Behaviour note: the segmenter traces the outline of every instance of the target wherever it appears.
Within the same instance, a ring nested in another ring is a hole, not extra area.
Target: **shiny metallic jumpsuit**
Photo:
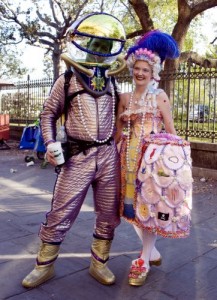
[[[67,232],[71,227],[77,216],[83,203],[89,187],[92,185],[94,198],[94,205],[96,216],[96,223],[94,229],[94,235],[98,238],[112,240],[114,233],[114,229],[120,224],[119,211],[119,161],[117,149],[113,139],[110,145],[105,144],[100,146],[91,148],[86,151],[86,155],[82,152],[77,155],[71,157],[63,166],[60,173],[58,175],[54,190],[51,209],[46,216],[46,222],[41,225],[39,236],[42,241],[50,243],[59,243],[63,241]],[[112,97],[107,94],[96,98],[86,93],[79,95],[81,102],[81,107],[79,110],[78,99],[77,95],[69,106],[67,120],[65,124],[67,135],[73,138],[89,141],[91,140],[85,128],[81,118],[81,112],[82,110],[86,125],[90,133],[98,140],[102,140],[107,137],[112,125]],[[46,145],[51,139],[55,141],[56,131],[56,120],[60,117],[64,110],[64,102],[65,98],[64,89],[64,75],[61,75],[54,84],[50,95],[45,103],[43,111],[41,114],[41,122],[42,134]],[[70,84],[68,95],[83,88],[79,82],[75,85],[75,75],[73,75]]]

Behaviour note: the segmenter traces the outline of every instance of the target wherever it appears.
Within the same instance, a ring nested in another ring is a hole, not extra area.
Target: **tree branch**
[[[153,30],[154,28],[153,22],[150,16],[148,6],[144,1],[145,0],[128,0],[129,4],[133,6],[133,8],[135,11],[138,17],[143,30],[146,31]]]
[[[143,29],[139,30],[138,30],[128,34],[126,36],[127,39],[131,39],[135,37],[139,36],[145,33]]]
[[[198,53],[191,51],[189,52],[182,52],[180,56],[179,61],[180,63],[188,61],[190,61],[202,67],[203,67],[212,68],[210,67],[216,68],[217,66],[217,59],[209,59],[199,55]]]
[[[213,38],[215,39],[209,44],[214,44],[214,43],[217,39],[217,37]]]
[[[56,15],[55,9],[54,6],[54,2],[58,5],[61,11],[62,17],[63,15],[63,13],[62,8],[57,1],[53,0],[55,1],[49,0],[50,5],[52,13],[54,20],[58,25],[59,27],[61,24]]]
[[[52,27],[56,29],[58,27],[57,23],[53,22],[50,21],[48,17],[44,16],[46,17],[42,16],[42,15],[37,9],[36,13],[39,19],[43,22]]]

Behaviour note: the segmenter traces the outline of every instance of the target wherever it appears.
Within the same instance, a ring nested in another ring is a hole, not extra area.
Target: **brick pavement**
[[[114,241],[112,245],[111,254],[109,265],[116,276],[116,284],[112,286],[104,286],[95,281],[88,273],[94,217],[92,203],[92,194],[90,189],[78,218],[68,234],[62,246],[60,255],[55,264],[56,277],[38,288],[30,290],[24,289],[21,285],[22,278],[33,268],[39,243],[37,234],[40,222],[44,221],[45,211],[49,210],[53,187],[56,177],[53,167],[49,166],[45,169],[40,169],[40,161],[36,159],[36,164],[27,168],[24,158],[27,153],[23,150],[16,151],[16,144],[9,150],[0,150],[0,273],[0,299],[23,300],[27,299],[54,300],[84,300],[88,299],[105,300],[139,299],[148,300],[168,300],[172,299],[183,300],[215,300],[217,296],[217,214],[217,181],[210,179],[204,182],[195,176],[193,199],[192,228],[190,237],[186,239],[174,240],[159,238],[156,245],[163,257],[163,262],[161,266],[152,268],[145,285],[141,287],[130,287],[127,282],[127,276],[131,261],[137,256],[141,248],[140,242],[131,226],[123,220],[117,229]],[[10,169],[17,169],[16,173],[10,173]]]

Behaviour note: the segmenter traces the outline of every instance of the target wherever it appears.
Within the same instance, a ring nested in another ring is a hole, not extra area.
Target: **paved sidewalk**
[[[128,285],[127,280],[128,271],[132,259],[136,258],[141,249],[140,242],[131,225],[122,220],[121,224],[116,230],[116,234],[112,246],[109,266],[116,276],[116,283],[112,286],[103,286],[93,279],[88,273],[94,216],[92,204],[92,194],[90,189],[78,218],[68,234],[61,248],[61,253],[55,264],[56,277],[38,288],[29,290],[22,287],[21,282],[28,272],[32,270],[39,244],[39,240],[37,235],[40,222],[44,221],[45,212],[49,210],[53,187],[56,177],[53,167],[49,165],[44,170],[40,166],[40,162],[37,158],[35,165],[27,167],[24,161],[25,151],[0,150],[0,285],[0,299],[24,300],[28,299],[47,300],[120,300],[124,299],[163,300],[175,299],[180,300],[217,300],[217,181],[211,180],[203,182],[196,178],[194,183],[193,208],[192,216],[193,220],[191,235],[188,239],[173,240],[160,238],[156,241],[163,258],[162,266],[152,268],[145,285],[141,287],[132,287]],[[9,169],[16,169],[16,173],[11,173]]]

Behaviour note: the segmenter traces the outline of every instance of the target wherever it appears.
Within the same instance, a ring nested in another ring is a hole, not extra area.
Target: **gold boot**
[[[110,240],[106,240],[98,239],[94,238],[91,249],[92,256],[91,258],[91,262],[89,270],[89,273],[99,282],[105,285],[110,285],[114,283],[115,281],[115,277],[113,273],[111,272],[107,266],[107,262],[109,258],[109,253],[112,241]]]
[[[23,279],[22,284],[25,288],[33,288],[45,282],[50,279],[55,275],[54,271],[54,267],[53,265],[58,256],[60,246],[51,244],[45,243],[42,242],[38,253],[36,265],[34,269]]]
[[[144,265],[144,260],[140,258],[136,259],[138,260],[134,260],[131,266],[129,275],[128,276],[129,280],[129,284],[133,286],[141,286],[145,283],[147,276],[149,272],[149,268],[148,270]]]

